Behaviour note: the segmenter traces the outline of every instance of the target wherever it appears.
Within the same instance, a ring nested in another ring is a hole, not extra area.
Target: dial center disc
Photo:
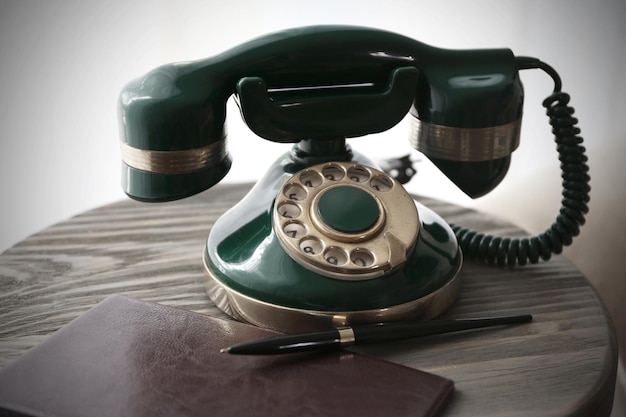
[[[339,232],[351,234],[363,232],[372,228],[376,223],[380,216],[379,207],[377,202],[373,196],[367,192],[357,187],[346,185],[331,188],[326,191],[320,196],[317,208],[320,219],[329,227]]]

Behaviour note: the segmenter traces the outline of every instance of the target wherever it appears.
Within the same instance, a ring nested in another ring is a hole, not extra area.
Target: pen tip
[[[231,348],[223,348],[219,350],[221,351],[219,352],[224,353],[229,353],[230,349]]]

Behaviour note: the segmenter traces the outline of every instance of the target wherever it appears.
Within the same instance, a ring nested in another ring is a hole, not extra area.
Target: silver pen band
[[[350,327],[346,327],[342,328],[338,328],[340,346],[342,347],[346,347],[351,346],[355,343],[355,335],[353,329]]]

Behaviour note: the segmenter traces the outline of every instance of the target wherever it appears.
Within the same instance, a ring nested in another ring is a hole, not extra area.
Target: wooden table
[[[488,315],[532,313],[535,321],[527,325],[489,329],[463,334],[451,334],[359,349],[366,353],[451,378],[456,384],[456,394],[445,412],[445,416],[609,416],[612,405],[617,363],[617,345],[615,333],[605,308],[588,281],[561,255],[548,262],[512,269],[485,266],[466,261],[462,273],[461,297],[444,317],[478,317]],[[0,367],[9,362],[109,295],[115,293],[224,318],[229,318],[214,306],[205,293],[201,256],[206,237],[214,220],[244,195],[250,185],[220,185],[205,193],[177,202],[151,205],[128,200],[86,212],[32,236],[0,255]],[[508,236],[520,235],[519,229],[472,211],[433,200],[419,199],[449,221]]]

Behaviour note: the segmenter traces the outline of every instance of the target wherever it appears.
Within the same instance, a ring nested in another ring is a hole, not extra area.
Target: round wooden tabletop
[[[514,268],[501,268],[465,261],[461,274],[461,296],[444,317],[449,318],[474,317],[531,313],[535,319],[530,324],[451,334],[358,348],[362,352],[450,378],[455,382],[456,392],[445,411],[446,416],[609,416],[612,405],[617,364],[617,341],[610,319],[600,299],[585,277],[562,256],[554,256],[549,262]],[[118,294],[186,309],[221,318],[230,319],[212,304],[205,291],[201,253],[213,221],[246,193],[250,185],[219,185],[199,195],[173,203],[149,204],[127,200],[92,210],[55,225],[26,239],[0,255],[0,367],[5,365],[111,294]],[[433,200],[420,198],[423,203],[451,222],[506,236],[519,236],[521,232],[515,227],[474,211]]]

